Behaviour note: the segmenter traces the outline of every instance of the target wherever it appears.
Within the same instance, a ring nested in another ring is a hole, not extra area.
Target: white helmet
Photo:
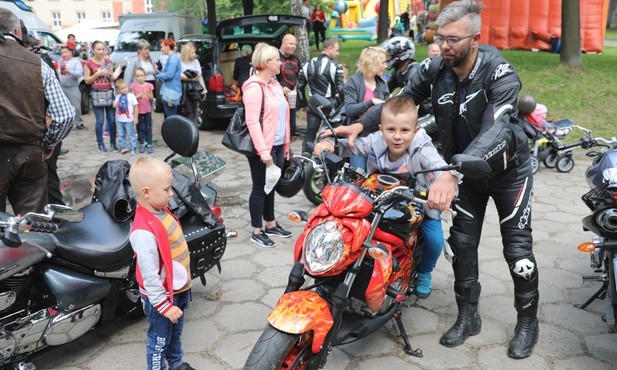
[[[389,59],[387,63],[387,68],[397,68],[404,62],[408,60],[415,61],[416,55],[416,50],[414,42],[410,38],[402,36],[397,36],[391,38],[383,43],[381,46],[389,55]]]

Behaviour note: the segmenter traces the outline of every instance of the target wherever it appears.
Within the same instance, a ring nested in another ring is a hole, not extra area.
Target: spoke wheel
[[[558,159],[558,155],[554,153],[550,153],[543,161],[543,163],[547,168],[551,169],[556,167],[557,159]]]

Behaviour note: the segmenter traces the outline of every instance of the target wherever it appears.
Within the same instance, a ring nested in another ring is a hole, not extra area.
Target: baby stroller
[[[566,148],[562,141],[572,130],[573,127],[580,127],[575,125],[572,121],[566,119],[554,122],[549,122],[541,120],[542,114],[546,115],[546,107],[540,104],[536,104],[535,99],[530,95],[525,95],[520,98],[517,106],[519,110],[519,123],[526,134],[529,140],[531,155],[532,170],[534,174],[538,171],[540,162],[544,163],[547,168],[555,168],[560,155],[567,155],[571,159],[571,148],[562,154],[559,148]],[[566,169],[570,165],[565,163],[563,169]],[[570,170],[560,172],[567,172]]]

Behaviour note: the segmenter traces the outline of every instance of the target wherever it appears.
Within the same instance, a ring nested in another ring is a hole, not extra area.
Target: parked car
[[[285,15],[251,15],[221,21],[217,26],[216,35],[188,35],[178,39],[178,50],[187,42],[193,43],[196,47],[198,58],[202,68],[202,72],[207,89],[207,94],[201,105],[201,119],[199,123],[200,129],[204,130],[228,123],[235,110],[240,106],[241,102],[227,101],[225,93],[225,86],[231,85],[235,60],[241,56],[241,47],[249,44],[253,50],[255,45],[260,42],[266,42],[278,48],[285,33],[293,26],[304,26],[305,19],[299,16]]]

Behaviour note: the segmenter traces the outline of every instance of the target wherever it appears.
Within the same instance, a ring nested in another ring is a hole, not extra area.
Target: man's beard
[[[463,64],[467,61],[470,56],[471,52],[471,43],[469,42],[465,51],[464,51],[460,57],[456,57],[454,58],[449,62],[445,60],[448,65],[453,68],[457,67]]]

